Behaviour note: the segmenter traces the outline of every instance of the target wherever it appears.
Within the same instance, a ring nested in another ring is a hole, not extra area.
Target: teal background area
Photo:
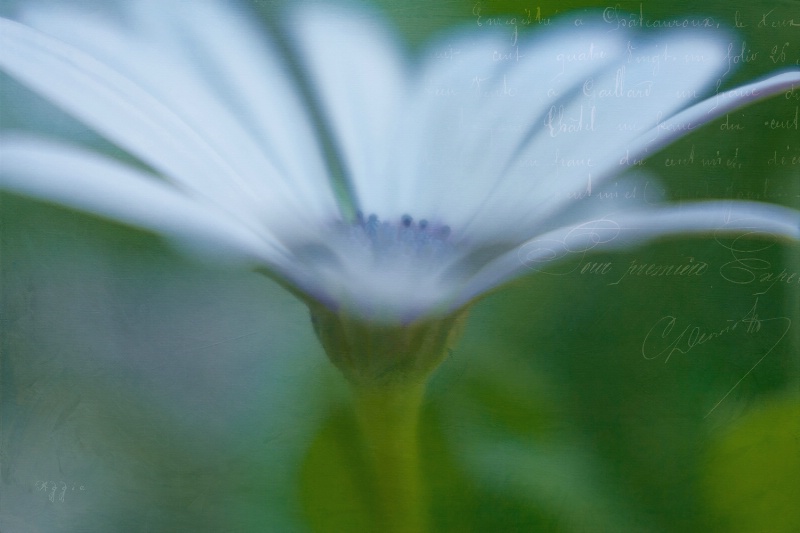
[[[518,280],[489,295],[472,308],[465,335],[430,382],[423,417],[423,459],[435,531],[665,532],[669,531],[788,532],[800,530],[800,288],[800,246],[765,238],[743,241],[674,237],[611,254],[594,254]],[[0,530],[11,532],[306,531],[367,531],[369,512],[345,386],[313,336],[305,306],[265,277],[186,259],[155,236],[54,206],[2,193],[0,211]],[[782,68],[800,68],[800,2],[530,2],[422,1],[378,2],[414,46],[454,25],[494,24],[526,32],[560,14],[597,13],[614,6],[653,21],[709,16],[728,29],[739,23],[732,50],[746,54],[727,83],[729,88]],[[797,90],[730,114],[647,159],[646,166],[675,201],[718,198],[757,199],[800,209],[800,142],[797,127],[770,129],[770,120],[788,121],[797,116],[800,94]],[[0,93],[3,126],[70,133],[86,144],[106,145],[4,77]],[[691,261],[708,264],[701,276],[677,277],[628,274],[631,265],[683,265]],[[666,319],[676,323],[667,338],[682,350],[647,359],[647,335]],[[733,246],[764,268],[748,274],[731,269]],[[253,12],[273,18],[279,10],[274,3],[253,2]],[[689,344],[692,329],[713,335],[704,343]],[[783,270],[793,281],[775,281]]]

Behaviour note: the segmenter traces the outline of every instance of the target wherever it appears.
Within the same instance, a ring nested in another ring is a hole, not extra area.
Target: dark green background
[[[74,212],[0,194],[0,425],[0,524],[4,531],[256,531],[359,530],[367,514],[344,385],[316,343],[303,305],[262,276],[203,265],[181,257],[158,238]],[[568,275],[530,275],[494,293],[473,308],[465,336],[430,384],[424,416],[424,461],[437,531],[800,531],[800,334],[800,284],[768,283],[731,284],[719,271],[731,259],[730,240],[672,238],[614,254],[594,255],[559,268]],[[718,120],[649,159],[645,168],[661,177],[673,199],[752,198],[800,208],[800,164],[772,165],[771,154],[800,159],[797,129],[769,130],[764,121],[791,118],[800,104],[797,91],[730,114],[743,131],[725,131]],[[643,2],[642,9],[649,20],[706,15],[728,26],[743,22],[735,42],[758,54],[728,79],[730,87],[800,61],[800,2]],[[716,331],[747,316],[756,304],[761,330],[738,329],[669,359],[645,360],[640,349],[648,331],[662,316],[675,316],[677,326]],[[450,25],[476,25],[475,2],[384,2],[406,37],[417,44]],[[73,132],[73,125],[5,79],[1,87],[3,125]],[[547,18],[563,12],[618,4],[482,1],[481,15],[524,18],[526,8]],[[763,272],[800,272],[799,246],[766,240],[748,241],[751,256],[771,265]],[[694,278],[629,276],[613,286],[631,263],[684,264],[690,257],[709,264],[707,272]],[[738,165],[666,167],[666,159],[686,158],[693,147],[698,157],[737,157]],[[609,274],[580,273],[585,262],[610,263]],[[794,26],[758,27],[763,15],[773,10],[766,20],[794,20]],[[256,1],[255,10],[274,17],[275,6]],[[639,11],[639,2],[619,2],[620,10]],[[87,132],[81,140],[99,142]]]

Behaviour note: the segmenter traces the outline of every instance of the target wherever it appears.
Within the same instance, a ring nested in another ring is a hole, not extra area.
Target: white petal
[[[125,24],[106,13],[63,8],[29,9],[23,14],[25,22],[78,48],[115,69],[161,102],[212,146],[241,179],[239,184],[232,180],[230,186],[241,188],[243,202],[250,202],[268,225],[274,219],[313,217],[319,219],[333,217],[337,210],[307,120],[287,86],[285,72],[279,72],[276,58],[268,53],[254,31],[240,20],[232,10],[219,9],[214,2],[204,2],[188,12],[169,1],[159,3],[157,10],[147,2],[133,2],[127,7],[137,7],[141,21],[131,14]],[[285,144],[287,137],[293,141],[290,149],[276,150],[266,141],[272,137]],[[282,136],[269,135],[269,128],[285,130]],[[263,116],[264,106],[281,109]],[[224,42],[226,57],[222,62],[220,41]],[[248,60],[247,77],[242,73]],[[263,78],[268,73],[272,83]],[[255,91],[261,98],[252,98]]]
[[[167,175],[192,185],[206,181],[219,183],[219,178],[210,173],[208,167],[218,166],[207,146],[167,108],[112,69],[76,49],[16,22],[0,19],[0,65],[8,72],[135,153]],[[225,193],[218,186],[208,188],[208,193]]]
[[[490,225],[486,219],[502,210],[514,224],[499,230],[505,233],[525,231],[530,232],[569,201],[570,193],[586,186],[590,176],[596,186],[605,179],[624,170],[619,163],[628,145],[652,127],[684,106],[688,95],[699,93],[721,74],[725,48],[718,41],[704,37],[684,37],[668,37],[651,44],[639,44],[634,40],[631,45],[644,57],[669,56],[656,68],[651,63],[639,64],[631,61],[630,56],[622,53],[601,74],[586,72],[585,78],[567,95],[555,103],[544,118],[536,124],[539,130],[524,141],[524,145],[514,157],[501,186],[492,191],[492,196],[483,204],[472,229],[478,231]],[[686,60],[701,52],[704,61]],[[530,166],[532,161],[538,162],[539,168]]]
[[[58,203],[158,233],[223,260],[287,268],[287,252],[269,235],[256,234],[212,206],[199,203],[152,176],[91,152],[61,144],[19,137],[2,137],[0,143],[0,188],[42,200]]]
[[[584,80],[621,55],[624,48],[618,34],[610,34],[602,28],[583,29],[576,36],[575,27],[571,25],[536,32],[534,37],[514,46],[511,39],[476,39],[471,32],[460,38],[450,37],[437,44],[427,59],[415,98],[423,103],[411,118],[409,138],[416,140],[411,153],[419,153],[421,159],[432,162],[426,167],[411,169],[408,175],[399,177],[411,192],[404,197],[422,198],[423,210],[446,214],[447,222],[455,227],[465,227],[488,197],[499,189],[512,194],[519,184],[503,182],[509,177],[508,168],[512,156],[521,150],[526,139],[540,131],[550,106],[559,101],[561,95],[571,95],[579,90]],[[526,184],[535,179],[529,168]],[[440,92],[431,94],[430,85]],[[566,58],[583,57],[580,61]]]
[[[582,223],[588,220],[597,219],[610,215],[638,209],[649,209],[666,206],[667,198],[663,182],[657,175],[638,169],[634,171],[629,171],[620,176],[594,186],[584,188],[550,218],[541,221],[536,227],[536,233],[540,235],[560,228]]]
[[[721,92],[682,111],[664,120],[630,146],[631,158],[640,157],[645,153],[652,153],[665,146],[687,132],[693,131],[725,114],[758,101],[798,88],[800,84],[800,71],[789,71],[729,90]]]
[[[256,227],[263,219],[263,203],[253,200],[266,192],[264,186],[257,192],[244,176],[232,167],[221,149],[199,133],[172,110],[124,76],[79,50],[15,22],[0,19],[0,37],[4,45],[0,50],[0,65],[13,75],[136,155],[189,190],[224,208],[232,215]],[[234,132],[220,129],[218,137]],[[279,202],[272,202],[271,207],[281,206]]]
[[[517,219],[520,227],[536,228],[546,216],[550,216],[568,203],[573,192],[587,186],[590,175],[593,186],[603,185],[604,181],[621,172],[625,168],[618,162],[624,157],[632,161],[654,152],[680,137],[691,133],[707,123],[729,112],[758,100],[773,96],[789,89],[800,82],[800,72],[787,72],[719,94],[672,115],[670,109],[662,107],[663,115],[653,115],[638,111],[632,106],[628,112],[631,116],[644,117],[639,125],[656,124],[645,132],[615,133],[611,131],[598,132],[598,137],[588,138],[583,143],[569,144],[562,154],[565,160],[593,160],[593,166],[580,172],[563,172],[558,174],[556,179],[550,179],[551,184],[550,192],[537,186],[533,191],[532,203],[519,207],[521,211],[535,214]],[[681,102],[674,94],[683,94],[673,87],[673,98],[667,92],[665,102]],[[690,89],[684,87],[683,93]]]
[[[740,235],[774,239],[800,239],[800,211],[770,204],[732,201],[715,201],[630,211],[612,214],[554,230],[527,242],[493,261],[473,276],[455,302],[454,308],[497,286],[525,273],[544,271],[555,262],[570,258],[579,258],[588,253],[632,246],[648,240],[675,234],[687,234]]]
[[[469,210],[470,203],[464,204],[458,201],[463,195],[459,191],[471,181],[471,177],[460,172],[463,163],[469,156],[459,139],[471,127],[471,112],[480,105],[481,80],[492,80],[501,66],[491,58],[493,51],[504,48],[505,42],[498,33],[492,31],[477,35],[473,32],[461,32],[435,43],[428,52],[428,58],[417,74],[409,101],[398,119],[389,160],[381,204],[386,217],[396,218],[405,213],[458,227],[460,213]]]
[[[318,97],[333,134],[362,207],[376,210],[383,215],[388,157],[394,148],[390,135],[406,105],[407,87],[407,69],[396,39],[387,26],[370,12],[348,11],[320,6],[316,10],[297,11],[291,22],[302,59],[307,67],[312,88]]]
[[[256,24],[251,14],[230,4],[212,0],[196,3],[176,1],[149,0],[130,4],[137,11],[146,39],[158,43],[156,47],[173,50],[204,87],[213,92],[219,101],[224,102],[239,124],[250,132],[262,150],[280,171],[277,176],[268,176],[270,184],[284,179],[293,194],[299,197],[304,210],[328,217],[336,207],[318,140],[306,110],[308,104],[303,101],[276,45],[265,38],[264,29]],[[209,120],[209,126],[213,128],[214,122]]]

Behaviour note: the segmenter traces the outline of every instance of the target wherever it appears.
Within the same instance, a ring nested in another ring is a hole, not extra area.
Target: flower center
[[[356,219],[353,223],[349,224],[342,223],[340,228],[351,242],[357,243],[371,252],[376,262],[406,258],[437,258],[450,251],[453,247],[452,243],[448,241],[451,231],[449,226],[432,224],[424,219],[416,221],[409,215],[403,215],[398,222],[381,221],[377,215],[371,214],[366,217],[358,211]]]

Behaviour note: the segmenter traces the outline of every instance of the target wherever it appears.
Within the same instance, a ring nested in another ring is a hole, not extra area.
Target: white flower
[[[388,29],[371,14],[317,7],[297,11],[277,25],[285,30],[282,40],[265,35],[245,14],[221,3],[138,0],[124,3],[124,13],[111,16],[59,6],[25,10],[19,21],[1,20],[0,68],[139,159],[133,164],[63,141],[6,132],[0,144],[0,188],[77,208],[156,232],[204,252],[265,270],[304,297],[362,319],[404,321],[452,312],[493,287],[568,253],[619,246],[670,233],[750,229],[798,238],[798,212],[765,204],[724,202],[674,206],[588,204],[573,197],[589,185],[598,188],[627,169],[621,160],[639,158],[735,108],[800,84],[800,71],[787,72],[689,106],[686,96],[707,92],[726,70],[724,43],[707,35],[677,31],[656,40],[632,33],[564,23],[523,38],[514,49],[507,37],[483,29],[451,34],[430,46],[417,61],[410,61]],[[643,57],[664,55],[659,63],[631,61],[631,49]]]

